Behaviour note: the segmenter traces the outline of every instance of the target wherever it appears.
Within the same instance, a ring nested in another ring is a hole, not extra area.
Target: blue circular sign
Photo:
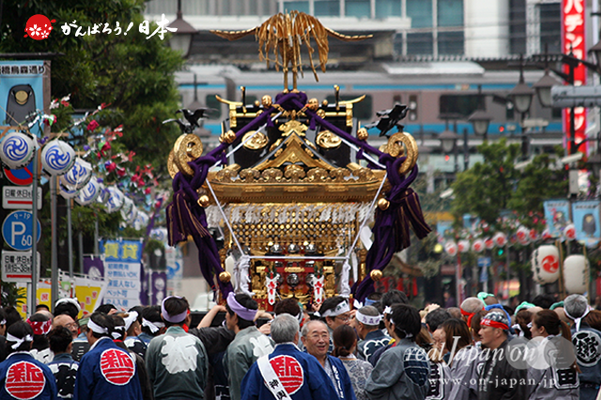
[[[32,222],[33,216],[31,212],[19,210],[13,212],[7,216],[2,225],[2,232],[5,242],[12,248],[16,250],[23,251],[28,250],[32,248],[33,226]],[[41,236],[41,225],[38,219],[37,224],[37,238],[36,242],[38,242]]]
[[[20,185],[31,185],[33,181],[33,174],[34,168],[32,160],[26,167],[19,169],[10,169],[6,168],[4,169],[5,175],[13,184]]]

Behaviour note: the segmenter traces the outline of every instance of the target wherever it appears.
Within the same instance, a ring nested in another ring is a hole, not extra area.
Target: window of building
[[[370,0],[346,0],[345,6],[345,10],[346,16],[349,16],[362,18],[369,18],[371,15],[371,11]]]
[[[426,33],[407,33],[407,55],[433,55],[433,36],[431,32]]]
[[[526,54],[526,0],[510,0],[509,7],[509,34],[510,54]]]
[[[454,32],[442,32],[438,31],[438,55],[460,55],[464,54],[464,31]]]
[[[366,95],[365,99],[358,103],[353,104],[353,117],[361,121],[370,121],[374,118],[373,105],[373,99],[371,95]],[[354,99],[358,97],[357,95],[341,95],[340,98],[342,100],[350,100]],[[330,105],[335,103],[335,95],[329,95],[326,99]]]
[[[416,0],[407,0],[406,3],[407,16],[411,18],[411,28],[423,28],[432,27],[432,1]]]
[[[539,5],[540,9],[540,45],[541,51],[545,51],[545,46],[547,46],[549,52],[553,53],[557,53],[561,52],[561,12],[560,3],[545,3]]]
[[[205,103],[207,107],[213,109],[209,115],[209,118],[212,119],[217,120],[221,119],[222,113],[221,103],[214,97],[218,94],[209,94],[211,95],[206,95],[205,99]]]
[[[401,0],[377,0],[376,3],[376,18],[384,19],[390,17],[401,17]]]
[[[340,0],[316,0],[314,3],[314,16],[340,16]]]
[[[449,118],[456,117],[467,117],[477,110],[479,102],[479,98],[477,94],[469,95],[471,94],[460,95],[456,95],[441,95],[439,105],[439,113],[441,117],[445,116],[449,116]]]
[[[443,1],[439,0],[437,3],[438,27],[446,27],[463,26],[463,0],[445,0]]]
[[[284,10],[289,12],[290,11],[296,10],[300,12],[307,13],[308,15],[309,11],[309,2],[307,1],[287,1],[283,3],[284,7]]]

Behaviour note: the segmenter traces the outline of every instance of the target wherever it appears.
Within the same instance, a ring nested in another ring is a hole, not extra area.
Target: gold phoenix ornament
[[[266,61],[268,68],[271,63],[275,64],[277,72],[281,67],[284,74],[284,89],[288,91],[288,82],[287,78],[288,72],[292,70],[293,90],[297,90],[297,78],[299,71],[302,75],[301,45],[305,45],[309,55],[309,63],[317,82],[318,76],[313,60],[314,49],[311,45],[311,38],[316,42],[319,58],[319,66],[325,73],[329,50],[328,35],[343,41],[357,41],[372,37],[372,35],[362,35],[352,36],[344,35],[322,25],[316,17],[297,11],[292,11],[288,13],[279,13],[273,16],[259,26],[244,31],[231,31],[211,30],[212,33],[229,40],[236,40],[254,33],[259,43],[259,51],[260,59]]]

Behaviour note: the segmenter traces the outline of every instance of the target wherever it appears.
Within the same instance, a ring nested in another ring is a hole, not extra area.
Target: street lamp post
[[[457,147],[456,144],[459,137],[455,132],[446,129],[439,135],[439,139],[441,142],[441,146],[444,153],[454,152],[455,162],[454,168],[454,172],[457,173],[458,171]]]
[[[183,57],[187,58],[189,54],[191,46],[193,35],[197,33],[197,30],[191,25],[183,19],[181,8],[181,0],[178,0],[177,18],[169,26],[169,28],[176,28],[177,30],[171,37],[169,40],[170,47],[174,50],[180,51]]]

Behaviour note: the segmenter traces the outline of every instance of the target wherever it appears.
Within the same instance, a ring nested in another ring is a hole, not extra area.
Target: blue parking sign
[[[23,251],[31,249],[33,242],[33,223],[32,225],[33,216],[31,212],[19,210],[13,212],[7,216],[2,225],[2,232],[5,242],[12,248],[16,250]],[[38,219],[37,224],[37,238],[36,243],[41,238],[41,225]]]

